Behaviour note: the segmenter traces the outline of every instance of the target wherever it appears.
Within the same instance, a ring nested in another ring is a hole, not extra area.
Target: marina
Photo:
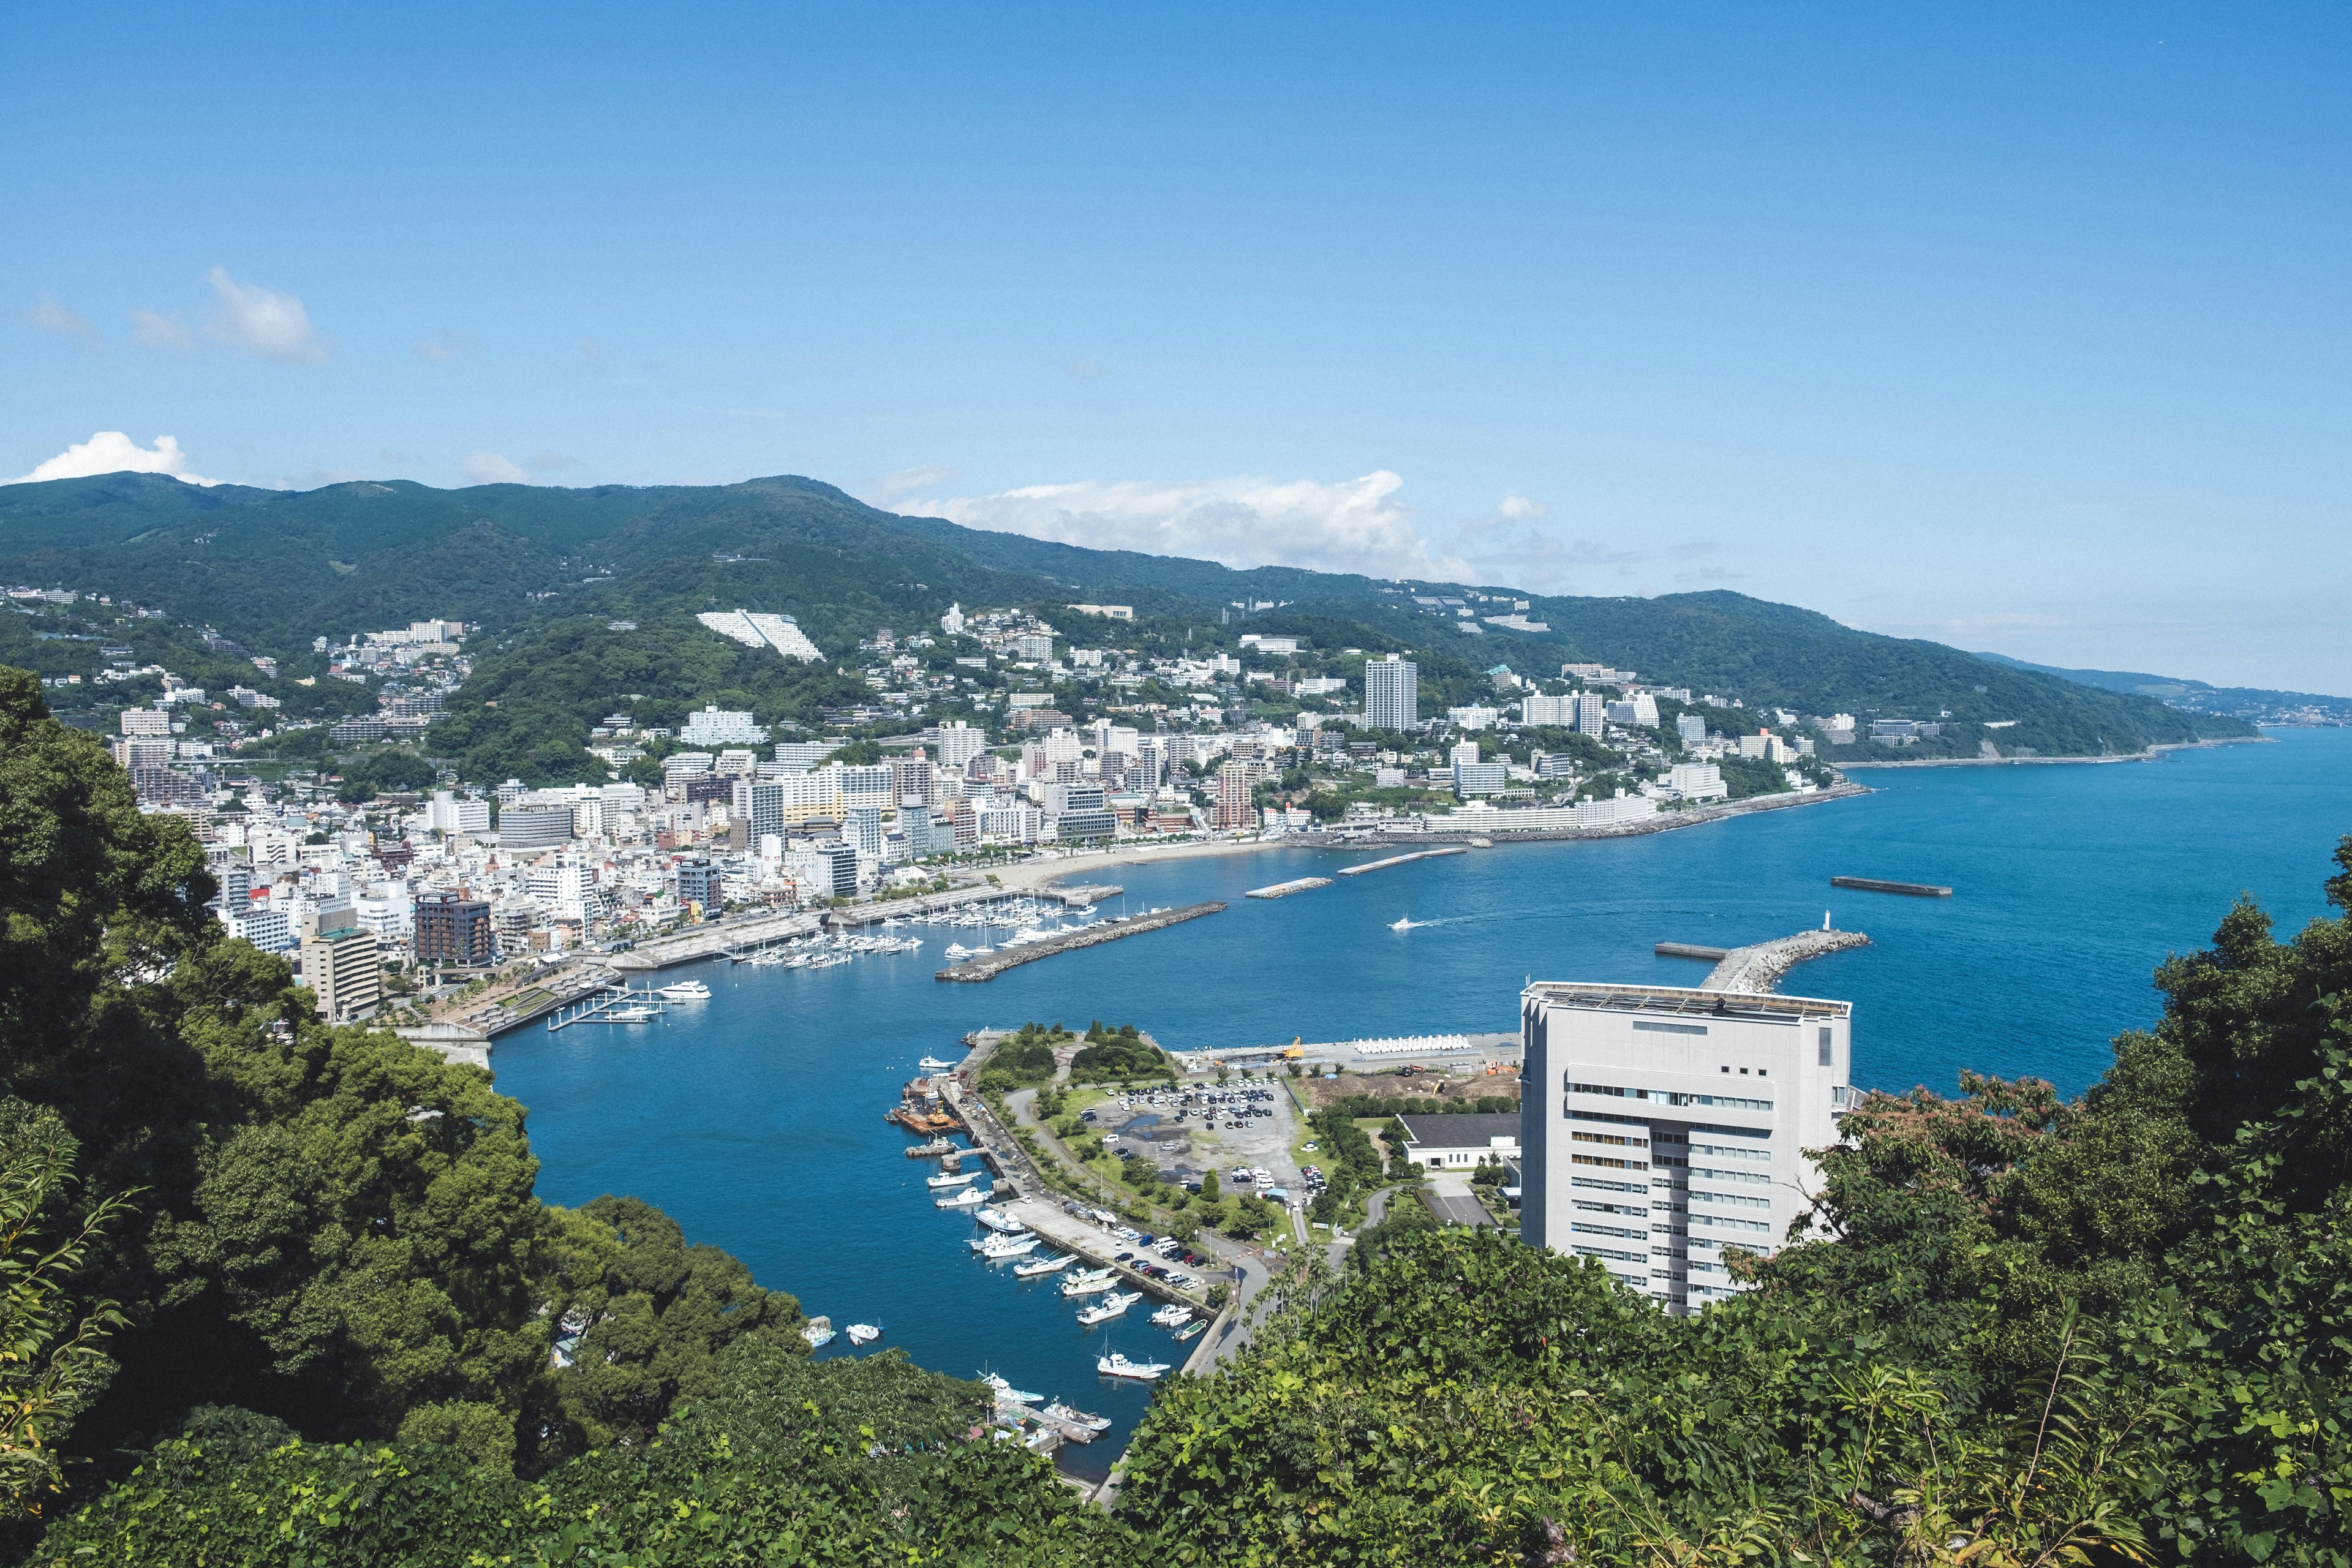
[[[992,981],[1010,968],[1059,953],[1149,932],[1223,911],[1227,907],[1223,901],[1210,901],[1172,909],[1156,909],[1141,914],[1114,918],[1018,945],[1009,942],[992,952],[986,949],[973,950],[971,957],[936,973],[938,980],[971,983]]]

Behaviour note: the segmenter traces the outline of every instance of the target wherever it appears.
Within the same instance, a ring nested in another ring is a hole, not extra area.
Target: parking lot
[[[1280,1190],[1287,1198],[1303,1202],[1309,1196],[1290,1150],[1300,1131],[1288,1092],[1273,1078],[1237,1075],[1223,1085],[1209,1079],[1184,1083],[1173,1089],[1114,1096],[1094,1109],[1089,1125],[1105,1131],[1107,1146],[1121,1153],[1140,1152],[1165,1169],[1183,1169],[1195,1184],[1200,1173],[1214,1168],[1224,1194]],[[1144,1133],[1173,1130],[1185,1133],[1181,1154]],[[1125,1138],[1116,1134],[1140,1116],[1156,1116],[1159,1121]],[[1253,1173],[1248,1183],[1239,1181],[1234,1172],[1245,1168]]]

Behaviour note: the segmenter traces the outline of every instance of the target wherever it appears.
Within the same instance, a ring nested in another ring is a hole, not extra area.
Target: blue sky
[[[28,474],[103,431],[188,475],[298,488],[357,476],[580,485],[811,474],[880,502],[1075,541],[1601,594],[1732,587],[1879,629],[2053,661],[2349,692],[2347,384],[2352,17],[2321,7],[574,7],[30,8],[0,60],[0,478]]]

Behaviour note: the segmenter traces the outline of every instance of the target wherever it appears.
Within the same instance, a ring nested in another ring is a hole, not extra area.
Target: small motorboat
[[[927,1055],[919,1061],[919,1067],[927,1073],[931,1073],[953,1070],[957,1064],[950,1061],[942,1060]]]
[[[801,1331],[813,1349],[821,1348],[832,1342],[836,1335],[829,1316],[818,1315],[808,1320]]]
[[[1207,1323],[1196,1320],[1177,1332],[1175,1338],[1180,1342],[1187,1342],[1198,1337],[1206,1331]]]
[[[879,1339],[884,1331],[879,1325],[857,1323],[848,1326],[845,1331],[850,1342],[856,1345],[868,1344]]]
[[[1000,1405],[1034,1405],[1043,1395],[1017,1389],[1001,1375],[984,1372],[979,1379],[992,1389]]]
[[[1180,1302],[1168,1304],[1151,1315],[1150,1321],[1158,1326],[1172,1329],[1180,1328],[1192,1321],[1192,1310],[1187,1305]]]
[[[1013,1271],[1017,1278],[1034,1278],[1054,1273],[1067,1268],[1076,1261],[1076,1254],[1065,1254],[1047,1258],[1032,1258],[1016,1265]]]
[[[634,1025],[648,1022],[660,1016],[658,1008],[642,1005],[632,1005],[615,1009],[604,1015],[605,1022]]]
[[[935,1200],[935,1206],[943,1209],[966,1209],[976,1208],[987,1202],[986,1195],[972,1188],[968,1187],[951,1195]]]
[[[1107,1430],[1111,1424],[1109,1418],[1095,1415],[1076,1410],[1064,1403],[1057,1401],[1045,1406],[1040,1414],[1043,1417],[1063,1426],[1097,1433]]]
[[[927,1178],[927,1185],[933,1189],[944,1189],[967,1185],[977,1179],[982,1173],[976,1172],[962,1173],[947,1173]]]
[[[1134,1362],[1122,1353],[1114,1352],[1099,1357],[1097,1363],[1098,1372],[1105,1375],[1143,1381],[1158,1381],[1171,1367],[1171,1363]]]
[[[1082,1326],[1090,1326],[1122,1316],[1134,1302],[1141,1299],[1141,1292],[1113,1292],[1093,1306],[1078,1311],[1077,1320]]]
[[[1041,1238],[1033,1234],[1018,1237],[998,1235],[973,1239],[968,1244],[985,1259],[992,1261],[1024,1256],[1035,1248]]]
[[[983,1206],[974,1216],[978,1222],[991,1229],[1008,1236],[1024,1233],[1029,1229],[1025,1223],[1000,1209]]]
[[[658,994],[670,1001],[678,1002],[709,1000],[713,995],[710,988],[702,982],[689,980],[658,987]]]
[[[1388,929],[1398,931],[1403,931],[1417,928],[1429,922],[1414,922],[1407,916],[1390,923]]]

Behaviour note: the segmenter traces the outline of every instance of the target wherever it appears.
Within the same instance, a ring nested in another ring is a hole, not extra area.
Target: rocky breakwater
[[[1866,934],[1823,928],[1727,952],[1699,987],[1704,990],[1748,993],[1769,993],[1788,970],[1804,960],[1868,944]]]

